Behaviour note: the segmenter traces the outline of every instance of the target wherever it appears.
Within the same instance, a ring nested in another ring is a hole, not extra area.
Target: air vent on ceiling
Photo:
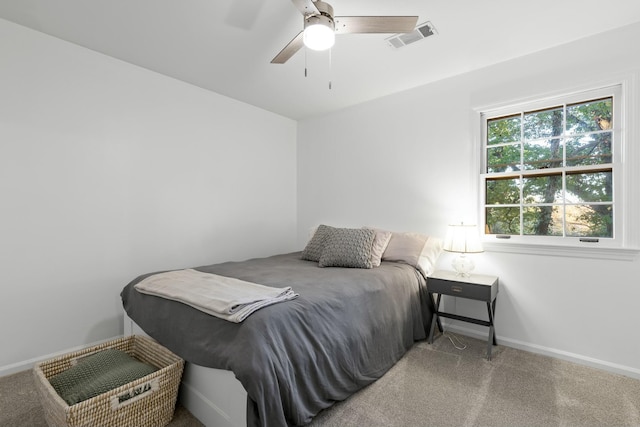
[[[424,23],[417,26],[412,32],[408,33],[397,34],[387,39],[388,44],[392,47],[397,49],[407,45],[424,39],[435,34],[436,34],[436,30],[431,22],[428,21]]]

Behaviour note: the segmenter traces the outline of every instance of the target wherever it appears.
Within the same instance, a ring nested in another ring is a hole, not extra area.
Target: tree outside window
[[[613,158],[614,142],[618,136],[614,95],[584,99],[577,102],[559,102],[540,108],[530,110],[524,109],[495,117],[483,115],[485,133],[483,167],[485,234],[504,235],[604,238],[614,238],[614,186],[615,170]]]

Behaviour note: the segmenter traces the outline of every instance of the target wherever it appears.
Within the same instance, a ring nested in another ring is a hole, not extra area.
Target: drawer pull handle
[[[453,285],[452,287],[451,285],[451,291],[454,292],[459,293],[463,292],[463,288],[460,286]]]

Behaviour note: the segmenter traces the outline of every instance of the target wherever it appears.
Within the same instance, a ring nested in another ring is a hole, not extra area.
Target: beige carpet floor
[[[421,342],[416,344],[384,377],[349,398],[320,413],[309,427],[383,426],[388,427],[431,426],[640,426],[640,380],[634,379],[571,363],[502,346],[495,347],[492,362],[484,358],[485,342],[469,338],[462,338],[467,348],[459,351],[445,335],[431,345]],[[0,378],[0,427],[37,427],[46,425],[30,371]],[[195,427],[203,425],[179,405],[170,427]]]
[[[346,400],[319,414],[310,425],[315,427],[362,426],[505,426],[640,426],[640,380],[614,374],[552,358],[502,346],[495,347],[491,362],[484,359],[486,342],[465,338],[466,350],[457,350],[447,337],[441,337],[432,345],[418,343],[381,379]]]

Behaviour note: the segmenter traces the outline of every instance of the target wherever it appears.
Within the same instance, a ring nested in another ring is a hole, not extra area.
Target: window
[[[504,239],[514,242],[550,244],[554,245],[593,244],[617,247],[622,245],[623,222],[621,153],[623,140],[621,86],[605,88],[481,113],[482,127],[481,216],[487,238]]]

